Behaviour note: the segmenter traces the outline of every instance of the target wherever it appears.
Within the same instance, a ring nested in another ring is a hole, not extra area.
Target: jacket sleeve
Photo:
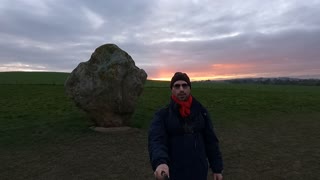
[[[205,108],[203,114],[205,121],[205,129],[204,138],[206,146],[206,151],[209,163],[213,173],[222,173],[223,167],[223,162],[221,153],[219,145],[219,141],[214,131],[214,130],[211,119],[206,109]]]
[[[164,112],[165,111],[161,110],[156,113],[155,114],[152,121],[149,129],[148,138],[148,148],[150,160],[152,167],[154,171],[158,165],[163,164],[167,164],[169,163],[168,150],[168,139],[167,141],[168,136],[165,128],[164,119]]]

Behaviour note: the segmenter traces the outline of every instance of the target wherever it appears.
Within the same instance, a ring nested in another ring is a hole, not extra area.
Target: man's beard
[[[177,93],[177,97],[180,101],[184,101],[187,100],[188,97],[187,94],[183,93],[179,93],[178,95]]]

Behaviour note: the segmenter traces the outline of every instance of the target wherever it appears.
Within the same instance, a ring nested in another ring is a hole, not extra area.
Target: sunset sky
[[[144,69],[148,75],[148,79],[170,79],[174,72],[179,71],[188,73],[192,80],[197,80],[251,77],[284,77],[320,78],[320,0],[271,0],[267,1],[255,0],[240,1],[236,0],[100,0],[91,1],[87,0],[0,0],[0,71],[47,71],[70,72],[80,63],[88,60],[95,49],[101,45],[111,42],[130,54],[138,67]]]

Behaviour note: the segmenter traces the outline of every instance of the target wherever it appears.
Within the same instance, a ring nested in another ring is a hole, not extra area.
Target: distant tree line
[[[242,83],[249,84],[265,84],[284,85],[297,85],[316,86],[320,86],[320,79],[305,79],[291,78],[281,77],[279,78],[246,78],[236,79],[224,80],[224,82],[235,83],[244,84]]]

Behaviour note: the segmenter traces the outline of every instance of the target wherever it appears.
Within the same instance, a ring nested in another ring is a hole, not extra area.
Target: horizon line
[[[301,79],[320,79],[320,74],[313,74],[315,75],[309,74],[311,75],[290,76],[268,76],[250,77],[251,76],[245,77],[236,77],[236,76],[233,78],[229,76],[228,78],[210,78],[208,77],[190,78],[190,81],[196,82],[197,81],[220,81],[238,79],[256,79],[263,78],[267,79],[278,78],[282,78]],[[70,74],[73,72],[59,71],[53,71],[35,70],[22,70],[18,71],[0,71],[0,73],[12,73],[16,72],[31,73],[63,73]],[[158,81],[171,81],[171,78],[154,78],[150,77],[152,78],[147,78],[147,80]]]

